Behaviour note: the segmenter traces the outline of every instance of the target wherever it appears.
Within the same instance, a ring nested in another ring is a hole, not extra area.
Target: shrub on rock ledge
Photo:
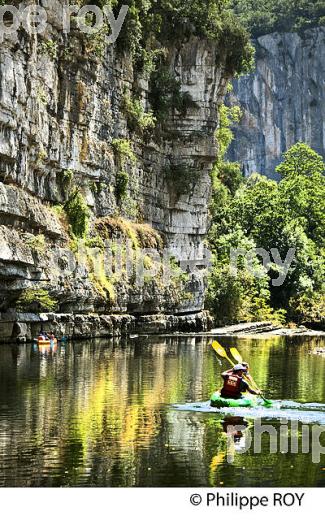
[[[58,302],[50,296],[48,291],[43,289],[26,289],[22,291],[22,292],[16,303],[16,307],[18,311],[23,312],[54,312],[57,308]]]

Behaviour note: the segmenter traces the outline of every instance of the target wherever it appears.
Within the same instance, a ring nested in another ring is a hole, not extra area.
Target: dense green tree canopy
[[[210,282],[209,297],[210,306],[222,321],[229,321],[272,317],[272,308],[276,311],[282,308],[286,310],[290,319],[300,321],[321,320],[324,315],[324,304],[325,257],[324,248],[325,224],[325,189],[324,160],[304,143],[297,143],[284,156],[284,160],[277,170],[283,177],[278,183],[256,173],[243,181],[233,196],[226,183],[222,182],[217,169],[214,180],[214,197],[211,205],[212,225],[210,232],[210,244],[216,256]],[[275,264],[270,265],[270,271],[258,279],[249,275],[244,261],[240,264],[236,277],[229,271],[230,249],[235,247],[244,249],[263,248],[269,252],[275,248],[284,260],[290,248],[295,249],[295,259],[291,264],[283,285],[276,287],[270,281],[278,276],[279,266]],[[258,302],[259,307],[254,309],[254,303]],[[228,319],[224,311],[229,312]]]
[[[292,31],[296,31],[325,24],[325,0],[232,0],[232,4],[234,11],[239,17],[246,27],[251,30],[254,36],[258,36],[276,31],[285,32]]]

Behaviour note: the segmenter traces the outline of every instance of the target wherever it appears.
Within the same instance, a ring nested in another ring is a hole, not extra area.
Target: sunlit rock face
[[[86,50],[84,37],[74,34],[64,40],[53,8],[46,34],[30,36],[24,31],[5,39],[0,50],[0,313],[15,308],[15,300],[23,289],[42,287],[60,302],[58,311],[71,313],[108,312],[129,313],[137,315],[159,314],[201,313],[204,303],[206,253],[203,245],[208,225],[208,203],[211,187],[209,174],[216,155],[215,131],[218,120],[218,106],[222,102],[228,77],[216,58],[218,50],[214,44],[194,38],[187,42],[168,49],[169,71],[180,81],[182,93],[188,92],[194,102],[183,115],[174,110],[166,118],[162,135],[145,137],[129,128],[123,106],[123,97],[136,91],[144,109],[150,111],[150,87],[147,80],[137,78],[130,56],[119,54],[115,46],[108,46],[100,59]],[[73,184],[79,188],[91,211],[90,226],[99,218],[118,215],[126,220],[146,223],[159,232],[169,253],[182,263],[183,268],[194,267],[186,288],[189,297],[183,299],[162,287],[130,287],[129,283],[118,282],[114,304],[104,304],[90,278],[89,265],[76,262],[75,268],[67,272],[65,267],[71,255],[71,246],[66,227],[53,211],[53,206],[66,203],[67,197],[66,172],[73,172]],[[129,139],[136,161],[127,161],[124,167],[129,177],[127,196],[121,205],[116,196],[116,179],[121,166],[112,142],[117,139]],[[179,190],[165,173],[176,165],[195,172],[194,178],[185,181]],[[30,244],[39,234],[44,235],[46,251],[34,251]],[[46,43],[51,39],[60,43],[55,51]]]
[[[242,164],[246,176],[256,171],[265,174],[269,177],[274,177],[274,170],[281,160],[282,154],[297,141],[302,141],[310,145],[321,155],[325,157],[325,91],[324,87],[325,77],[325,27],[313,28],[300,33],[276,33],[259,37],[256,42],[256,70],[254,74],[235,81],[231,102],[236,102],[243,108],[243,118],[235,132],[235,139],[229,152],[229,158]]]

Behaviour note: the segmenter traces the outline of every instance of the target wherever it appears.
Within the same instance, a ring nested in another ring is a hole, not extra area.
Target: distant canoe
[[[58,341],[57,339],[51,340],[42,340],[34,339],[34,342],[40,347],[57,347],[58,345]]]

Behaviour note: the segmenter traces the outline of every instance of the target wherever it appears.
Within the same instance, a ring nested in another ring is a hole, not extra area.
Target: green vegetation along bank
[[[325,252],[324,248],[325,226],[325,193],[324,160],[304,143],[297,143],[284,155],[283,162],[276,168],[281,177],[279,184],[256,173],[246,179],[242,178],[239,166],[235,163],[226,163],[219,159],[213,171],[213,195],[211,205],[212,223],[209,240],[214,256],[213,269],[210,276],[208,295],[208,304],[220,324],[233,322],[269,319],[277,321],[289,321],[324,326],[325,305],[324,288],[325,273],[324,268]],[[268,252],[277,250],[282,260],[286,258],[290,248],[295,250],[295,256],[281,285],[274,284],[280,273],[279,263],[274,261],[264,269],[256,248],[262,248]],[[247,260],[243,255],[239,260],[236,273],[230,270],[231,252],[235,249],[241,249],[245,252],[252,251],[251,260],[255,273],[248,269]]]

